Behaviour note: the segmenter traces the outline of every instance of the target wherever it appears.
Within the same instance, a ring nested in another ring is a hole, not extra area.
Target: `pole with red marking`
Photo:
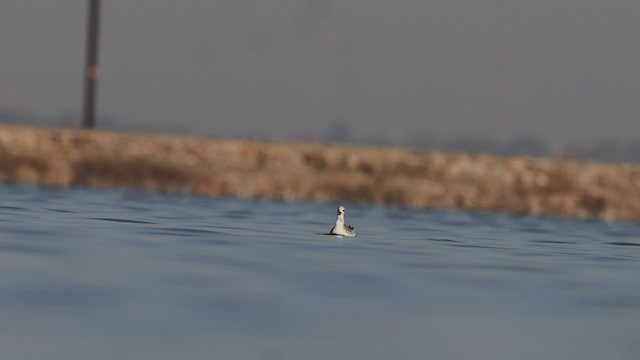
[[[99,73],[98,59],[99,39],[100,5],[100,0],[89,0],[88,5],[87,40],[85,73],[84,79],[83,122],[83,128],[94,128],[95,124],[96,98],[96,90]]]

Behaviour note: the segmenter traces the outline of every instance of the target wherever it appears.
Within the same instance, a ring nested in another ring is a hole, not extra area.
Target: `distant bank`
[[[603,164],[551,159],[519,157],[509,158],[484,155],[451,154],[387,148],[340,146],[304,143],[216,139],[202,137],[53,129],[12,126],[0,126],[0,181],[55,186],[85,186],[101,188],[129,188],[191,193],[203,195],[285,200],[336,201],[396,205],[415,208],[459,209],[616,220],[640,220],[640,166]]]

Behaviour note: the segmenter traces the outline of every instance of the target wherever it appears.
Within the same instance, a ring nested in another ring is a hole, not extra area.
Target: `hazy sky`
[[[552,143],[587,142],[604,138],[627,140],[640,138],[640,5],[637,0],[275,0],[140,0],[136,1],[104,0],[98,110],[126,123],[153,128],[176,128],[216,135],[322,136],[337,119],[347,121],[359,137],[385,134],[398,138],[422,133],[437,136],[475,135],[502,140],[521,133],[542,136]],[[85,38],[86,0],[3,0],[0,15],[0,108],[28,111],[47,119],[65,112],[80,112]]]

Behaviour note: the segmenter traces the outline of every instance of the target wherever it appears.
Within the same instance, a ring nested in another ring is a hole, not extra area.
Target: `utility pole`
[[[99,75],[98,57],[99,41],[100,11],[100,0],[88,0],[87,42],[86,53],[86,61],[84,81],[83,120],[83,127],[91,129],[95,127],[96,97],[96,88]]]

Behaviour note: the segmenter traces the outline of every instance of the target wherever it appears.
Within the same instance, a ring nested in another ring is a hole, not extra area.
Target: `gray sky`
[[[126,123],[158,129],[176,128],[216,135],[322,136],[335,120],[347,121],[359,137],[387,134],[395,138],[423,133],[438,136],[476,135],[500,140],[521,134],[541,136],[553,143],[586,142],[604,138],[628,140],[640,137],[640,2],[632,0],[394,0],[184,0],[106,0],[103,5],[99,111]],[[80,112],[86,13],[86,0],[3,0],[0,15],[0,107],[29,112],[51,119],[64,112]]]

